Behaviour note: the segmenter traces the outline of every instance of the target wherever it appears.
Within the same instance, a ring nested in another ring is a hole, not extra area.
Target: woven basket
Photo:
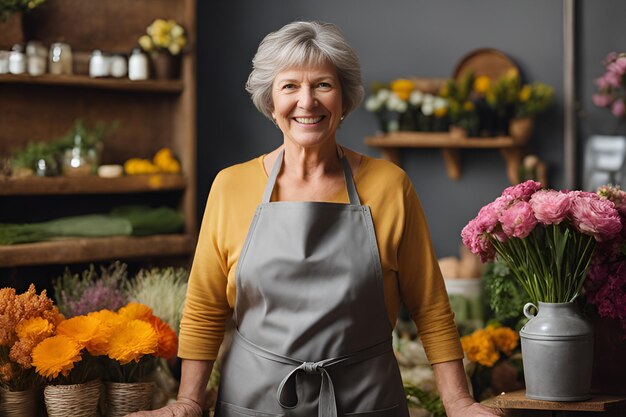
[[[102,383],[98,380],[94,380],[83,384],[67,385],[49,385],[44,388],[44,399],[49,417],[93,417],[97,416],[97,407]]]
[[[37,417],[37,405],[39,401],[40,390],[30,389],[32,390],[18,391],[11,391],[3,389],[0,389],[0,416],[13,417]]]
[[[108,382],[106,385],[106,417],[121,417],[133,412],[144,410],[150,410],[151,408],[154,386],[152,382],[140,383],[122,383]]]

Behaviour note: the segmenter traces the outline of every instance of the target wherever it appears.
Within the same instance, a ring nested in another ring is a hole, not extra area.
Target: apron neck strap
[[[350,204],[353,205],[360,205],[360,200],[356,188],[352,174],[352,170],[348,161],[344,154],[343,149],[337,144],[337,151],[341,161]],[[270,201],[275,185],[277,178],[282,166],[284,155],[284,149],[282,149],[277,157],[267,181],[263,197],[262,203],[267,203]]]

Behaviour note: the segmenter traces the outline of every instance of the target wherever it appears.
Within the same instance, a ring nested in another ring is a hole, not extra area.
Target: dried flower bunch
[[[619,119],[626,118],[626,53],[622,53],[610,52],[607,56],[603,62],[602,62],[606,70],[605,74],[595,80],[598,89],[597,93],[593,95],[592,99],[595,105],[602,107],[609,108],[614,116]]]
[[[0,21],[5,21],[11,16],[16,13],[20,13],[29,12],[43,3],[46,0],[2,0],[0,3]]]
[[[183,27],[174,20],[156,19],[147,27],[145,35],[141,36],[137,41],[143,50],[149,53],[158,52],[167,52],[173,55],[180,54],[187,41]]]
[[[490,367],[494,366],[503,355],[510,356],[517,347],[519,342],[519,333],[508,327],[503,327],[493,324],[489,324],[485,329],[478,329],[469,335],[461,337],[461,343],[468,360],[478,363],[484,366]]]
[[[542,190],[539,182],[528,181],[505,189],[501,196],[481,209],[476,217],[465,226],[462,232],[463,243],[484,262],[493,260],[495,256],[505,262],[532,302],[570,302],[576,299],[581,293],[597,242],[605,242],[615,239],[622,229],[622,224],[614,203],[591,192]]]
[[[51,299],[47,297],[45,289],[38,295],[32,283],[28,290],[21,294],[17,294],[14,288],[0,288],[0,386],[15,391],[24,390],[35,387],[42,382],[36,375],[32,366],[32,358],[33,350],[37,344],[51,335],[63,318]]]

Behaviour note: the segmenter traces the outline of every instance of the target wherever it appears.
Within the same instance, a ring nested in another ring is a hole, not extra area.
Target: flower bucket
[[[539,308],[530,302],[524,306],[524,315],[531,320],[520,330],[521,345],[527,398],[551,401],[582,401],[590,398],[593,357],[593,328],[581,315],[577,306],[573,303],[547,303],[539,302]],[[531,307],[539,311],[536,316],[531,313]]]
[[[40,390],[34,389],[19,391],[11,391],[4,389],[0,389],[0,416],[13,417],[37,417],[37,405],[39,401]]]
[[[62,385],[49,385],[44,388],[44,398],[48,415],[50,417],[65,417],[69,416],[78,417],[94,417],[98,415],[98,403],[100,395],[101,383],[99,380],[93,380],[84,384]]]
[[[154,386],[153,382],[139,383],[124,383],[108,382],[106,385],[106,417],[121,417],[133,412],[151,409]]]
[[[151,56],[153,74],[155,79],[166,80],[177,79],[180,77],[181,59],[180,55],[173,55],[166,53],[153,53]]]

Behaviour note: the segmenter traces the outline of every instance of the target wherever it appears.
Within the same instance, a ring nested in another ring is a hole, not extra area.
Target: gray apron
[[[350,204],[319,202],[269,202],[282,164],[284,151],[280,153],[268,179],[262,203],[257,208],[238,262],[236,274],[236,304],[233,318],[237,327],[233,342],[222,367],[216,417],[261,416],[334,417],[338,416],[409,417],[399,371],[391,343],[392,332],[384,302],[382,271],[375,233],[369,208],[360,204],[349,164],[339,148]]]

